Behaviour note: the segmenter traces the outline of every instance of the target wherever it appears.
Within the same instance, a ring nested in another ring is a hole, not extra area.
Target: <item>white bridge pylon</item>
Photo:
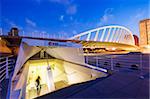
[[[120,43],[132,45],[136,45],[135,44],[134,38],[132,33],[128,28],[121,26],[114,25],[112,26],[107,26],[101,27],[87,31],[74,36],[69,39],[73,39],[78,40],[93,41],[108,42]]]

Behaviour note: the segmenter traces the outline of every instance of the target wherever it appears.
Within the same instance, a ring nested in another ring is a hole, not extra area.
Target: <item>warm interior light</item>
[[[101,72],[98,72],[94,70],[87,68],[86,68],[82,66],[70,63],[61,60],[53,59],[47,59],[49,60],[42,59],[44,60],[40,59],[42,60],[29,60],[29,68],[27,80],[26,93],[26,97],[34,98],[38,94],[34,95],[34,93],[32,96],[31,92],[36,92],[36,80],[39,75],[40,77],[40,82],[43,91],[40,92],[40,95],[42,95],[53,91],[56,90],[63,88],[70,85],[87,81],[94,79],[98,77],[103,76]],[[50,69],[48,69],[48,66],[50,66]]]
[[[116,50],[117,49],[113,47],[112,50]]]
[[[149,49],[150,49],[150,45],[147,45],[146,48]]]

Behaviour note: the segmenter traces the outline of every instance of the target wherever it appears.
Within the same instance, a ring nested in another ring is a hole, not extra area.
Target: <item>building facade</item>
[[[144,19],[146,20],[141,20],[139,25],[140,29],[140,46],[143,47],[150,46],[150,19]]]
[[[13,36],[20,36],[18,35],[19,31],[18,28],[14,27],[12,28],[11,29],[9,33],[8,31],[8,35]]]
[[[137,35],[133,35],[135,41],[135,45],[138,46],[139,46],[139,39]]]

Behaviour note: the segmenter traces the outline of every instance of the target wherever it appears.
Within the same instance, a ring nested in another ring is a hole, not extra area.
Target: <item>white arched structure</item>
[[[133,37],[132,33],[128,28],[121,26],[114,25],[112,26],[107,26],[101,27],[87,31],[74,36],[75,37],[69,38],[71,39],[80,40],[93,41],[108,42],[120,43],[132,45],[135,45],[134,37]]]

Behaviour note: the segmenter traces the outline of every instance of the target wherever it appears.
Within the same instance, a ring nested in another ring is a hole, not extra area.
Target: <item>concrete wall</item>
[[[79,64],[85,64],[85,60],[83,55],[83,51],[78,48],[63,47],[58,47],[56,48],[50,48],[46,50],[47,53],[52,56],[58,59],[59,59],[71,62]]]

